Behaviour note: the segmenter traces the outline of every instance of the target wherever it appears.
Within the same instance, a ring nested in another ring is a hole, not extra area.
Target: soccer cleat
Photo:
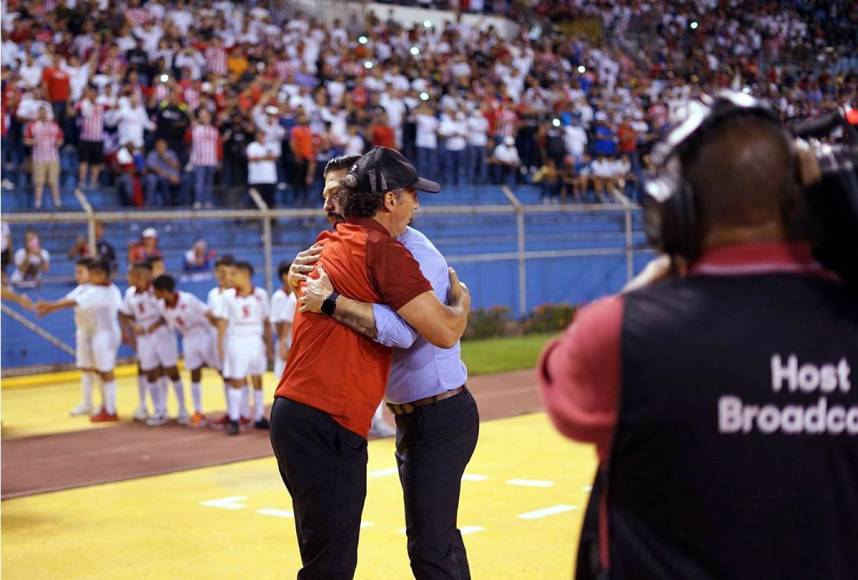
[[[158,427],[163,425],[167,422],[167,418],[165,414],[159,414],[155,415],[146,420],[145,424],[150,427]]]
[[[190,417],[190,420],[188,426],[192,428],[199,428],[203,427],[207,425],[207,420],[204,414],[196,412]]]
[[[227,432],[228,435],[233,436],[239,435],[240,431],[240,426],[238,421],[228,421]]]
[[[188,425],[190,422],[190,418],[186,410],[182,409],[179,414],[178,413],[177,422],[182,425]]]
[[[377,421],[373,420],[371,428],[369,434],[376,437],[384,438],[391,437],[396,435],[396,429],[387,424],[384,420],[379,420]]]
[[[139,422],[145,422],[149,417],[148,411],[146,407],[140,404],[136,409],[133,415],[133,420]]]
[[[254,428],[257,429],[262,430],[266,430],[270,429],[270,424],[268,420],[268,419],[264,418],[264,417],[254,423]]]
[[[91,404],[84,403],[82,402],[70,411],[70,416],[79,416],[92,415],[95,410]]]
[[[103,408],[99,413],[90,417],[90,421],[94,423],[109,422],[115,422],[119,421],[118,414],[110,414]]]
[[[229,417],[226,413],[218,419],[211,422],[210,424],[213,428],[220,429],[225,429],[229,422]]]

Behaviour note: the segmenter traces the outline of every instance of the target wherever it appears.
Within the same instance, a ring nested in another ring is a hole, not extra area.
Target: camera
[[[819,121],[795,125],[791,129],[796,138],[796,148],[811,151],[815,165],[812,169],[815,178],[803,184],[803,200],[809,225],[809,235],[815,256],[824,266],[838,274],[854,292],[858,294],[858,141],[855,128],[848,122],[847,111],[842,109]],[[810,137],[824,136],[826,132],[830,135],[834,132],[843,133],[843,142],[838,144],[827,144]]]

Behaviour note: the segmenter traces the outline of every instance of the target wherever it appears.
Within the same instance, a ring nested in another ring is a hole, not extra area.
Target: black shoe
[[[240,426],[238,421],[230,420],[227,427],[227,434],[231,436],[239,435],[240,431]]]
[[[263,418],[259,420],[254,423],[254,427],[255,429],[266,430],[270,429],[270,425],[269,420],[263,417]]]

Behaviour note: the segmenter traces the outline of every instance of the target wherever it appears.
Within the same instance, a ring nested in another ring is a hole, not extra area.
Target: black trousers
[[[404,499],[408,553],[413,574],[417,580],[432,579],[446,579],[465,580],[470,578],[465,546],[460,532],[457,528],[457,516],[462,476],[476,446],[479,432],[479,417],[476,403],[468,390],[433,404],[417,408],[411,414],[395,416],[397,427],[396,456]]]
[[[270,438],[282,478],[292,498],[299,548],[303,566],[296,576],[300,579],[315,580],[353,579],[356,567],[361,516],[366,495],[367,443],[365,439],[339,425],[328,414],[303,404],[277,397],[272,408]]]

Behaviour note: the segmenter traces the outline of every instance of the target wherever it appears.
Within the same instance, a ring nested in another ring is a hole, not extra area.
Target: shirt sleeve
[[[368,247],[367,259],[370,273],[376,284],[376,288],[381,296],[381,301],[395,311],[397,311],[419,295],[432,290],[432,286],[420,271],[419,265],[410,252],[399,242],[391,239],[372,243]]]
[[[548,344],[542,354],[537,370],[544,404],[556,428],[567,437],[584,442],[595,443],[600,460],[607,458],[617,420],[620,383],[620,345],[623,303],[619,295],[595,303],[583,309],[577,316],[564,335]]]
[[[91,287],[78,292],[75,296],[70,296],[75,302],[79,308],[85,310],[98,303],[102,298],[100,292]]]
[[[276,324],[283,321],[283,316],[285,297],[278,292],[274,294],[271,300],[269,321],[273,324]]]
[[[406,349],[410,348],[418,337],[418,333],[391,309],[384,305],[374,304],[372,305],[377,337],[376,335],[375,341],[385,346]]]
[[[123,298],[119,308],[119,313],[120,313],[126,316],[133,316],[133,309],[130,302],[130,294],[126,292]]]

